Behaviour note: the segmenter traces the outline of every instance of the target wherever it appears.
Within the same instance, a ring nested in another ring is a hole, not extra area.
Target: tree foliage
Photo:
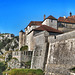
[[[3,72],[7,67],[7,66],[4,62],[0,62],[0,72]]]
[[[26,44],[24,47],[23,45],[20,49],[21,51],[28,50],[28,46]]]

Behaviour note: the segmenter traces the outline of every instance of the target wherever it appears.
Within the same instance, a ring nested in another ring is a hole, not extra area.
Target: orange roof
[[[73,16],[70,17],[70,16],[66,18],[62,17],[60,17],[59,16],[58,21],[63,22],[71,23],[75,23],[75,15]]]
[[[56,18],[51,15],[46,18],[49,19],[58,20]]]
[[[42,21],[31,21],[28,26],[35,25],[42,25]]]
[[[41,25],[41,26],[33,30],[45,31],[43,30],[45,30],[49,32],[61,33],[62,33],[62,32],[58,30],[53,28],[46,25]]]

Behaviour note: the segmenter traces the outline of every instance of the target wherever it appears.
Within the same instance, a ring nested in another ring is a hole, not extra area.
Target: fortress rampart
[[[70,73],[69,69],[73,68],[74,66],[75,68],[75,31],[73,31],[59,35],[53,36],[54,35],[49,35],[48,32],[41,32],[40,34],[36,34],[35,39],[35,50],[33,52],[32,60],[32,64],[31,68],[40,69],[45,70],[45,75],[53,75],[51,74],[56,75],[69,75]],[[44,35],[47,34],[47,36]]]

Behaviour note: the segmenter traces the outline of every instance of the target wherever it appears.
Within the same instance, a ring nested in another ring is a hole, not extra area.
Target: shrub
[[[13,57],[12,59],[19,60],[17,58]]]
[[[0,72],[4,71],[7,67],[8,66],[4,63],[6,62],[0,62]]]
[[[21,51],[28,50],[28,46],[26,44],[24,47],[23,45],[20,49]]]
[[[26,64],[24,65],[31,66],[31,61],[29,61],[25,63]]]
[[[75,67],[74,67],[69,70],[75,72]]]
[[[3,72],[3,75],[5,75],[5,73],[8,73],[8,75],[44,75],[42,70],[38,69],[37,70],[33,69],[12,69],[12,70],[5,72]]]

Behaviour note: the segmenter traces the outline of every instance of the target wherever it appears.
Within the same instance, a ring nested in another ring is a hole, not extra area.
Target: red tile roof
[[[49,19],[58,20],[56,18],[51,15],[46,18]]]
[[[42,25],[42,21],[31,21],[28,26],[35,25]]]
[[[62,32],[58,30],[53,28],[46,25],[43,25],[33,30],[44,31],[45,30],[49,32],[61,33],[62,33]]]
[[[36,25],[41,26],[43,21],[32,21],[27,25],[29,26]],[[50,16],[45,19],[51,19],[58,20],[56,18],[50,15]],[[27,27],[26,26],[26,28],[27,28]]]
[[[65,18],[63,17],[59,17],[58,20],[60,22],[72,23],[75,23],[75,15],[70,17]]]

